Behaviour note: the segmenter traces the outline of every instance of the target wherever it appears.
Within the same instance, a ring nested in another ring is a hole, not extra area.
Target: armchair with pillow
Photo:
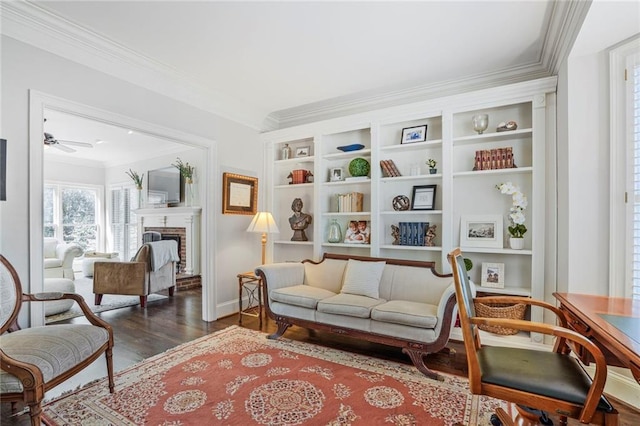
[[[172,240],[145,242],[130,262],[108,262],[98,261],[94,263],[93,291],[95,295],[95,305],[100,305],[103,294],[136,295],[140,297],[141,307],[145,308],[148,295],[165,289],[169,289],[169,296],[173,296],[176,283],[176,262],[180,260],[177,249],[177,242]]]
[[[73,264],[74,258],[82,256],[84,252],[80,246],[74,243],[65,243],[61,242],[55,238],[44,238],[44,278],[61,278],[74,279]]]

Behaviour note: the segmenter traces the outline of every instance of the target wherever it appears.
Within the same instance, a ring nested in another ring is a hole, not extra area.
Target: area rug
[[[104,295],[100,306],[94,305],[95,297],[93,290],[93,283],[92,278],[82,277],[76,277],[74,281],[75,288],[76,293],[81,295],[94,313],[98,313],[121,308],[131,306],[137,305],[141,302],[138,296],[114,295]],[[47,324],[65,320],[77,317],[84,315],[78,305],[74,303],[69,310],[58,314],[47,316],[45,320]],[[150,294],[147,299],[147,303],[153,302],[159,300],[165,299],[168,297],[160,294]]]
[[[446,375],[444,382],[428,379],[411,366],[283,338],[276,341],[266,339],[266,334],[232,325],[226,329],[182,345],[146,360],[115,375],[116,393],[109,394],[107,379],[102,379],[46,404],[43,410],[43,419],[46,425],[192,425],[213,424],[236,425],[375,425],[490,425],[489,418],[497,406],[512,414],[510,404],[495,399],[470,395],[466,378]]]

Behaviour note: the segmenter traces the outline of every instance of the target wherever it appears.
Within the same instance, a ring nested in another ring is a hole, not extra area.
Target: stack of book
[[[381,160],[380,162],[381,168],[383,175],[383,177],[395,177],[402,176],[399,170],[393,161],[394,160]]]
[[[512,147],[506,147],[504,148],[499,148],[488,150],[480,150],[476,151],[475,155],[474,170],[489,170],[511,168],[516,167],[514,163],[513,156]]]
[[[340,194],[337,195],[338,201],[338,212],[363,212],[363,193],[357,192],[350,192],[352,193]]]
[[[413,246],[425,246],[425,236],[427,231],[429,227],[429,222],[399,222],[399,233],[400,231],[399,239],[400,245]]]

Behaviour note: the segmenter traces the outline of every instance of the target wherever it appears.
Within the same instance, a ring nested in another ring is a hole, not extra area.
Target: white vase
[[[509,242],[511,249],[520,250],[524,249],[524,238],[510,237]]]

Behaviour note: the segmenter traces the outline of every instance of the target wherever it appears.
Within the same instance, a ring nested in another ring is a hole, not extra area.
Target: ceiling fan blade
[[[88,148],[93,148],[93,145],[89,143],[83,142],[72,141],[60,139],[58,139],[58,142],[65,144],[70,145]]]
[[[65,152],[70,153],[76,152],[76,150],[67,146],[63,145],[59,143],[55,143],[57,144],[50,145]]]

